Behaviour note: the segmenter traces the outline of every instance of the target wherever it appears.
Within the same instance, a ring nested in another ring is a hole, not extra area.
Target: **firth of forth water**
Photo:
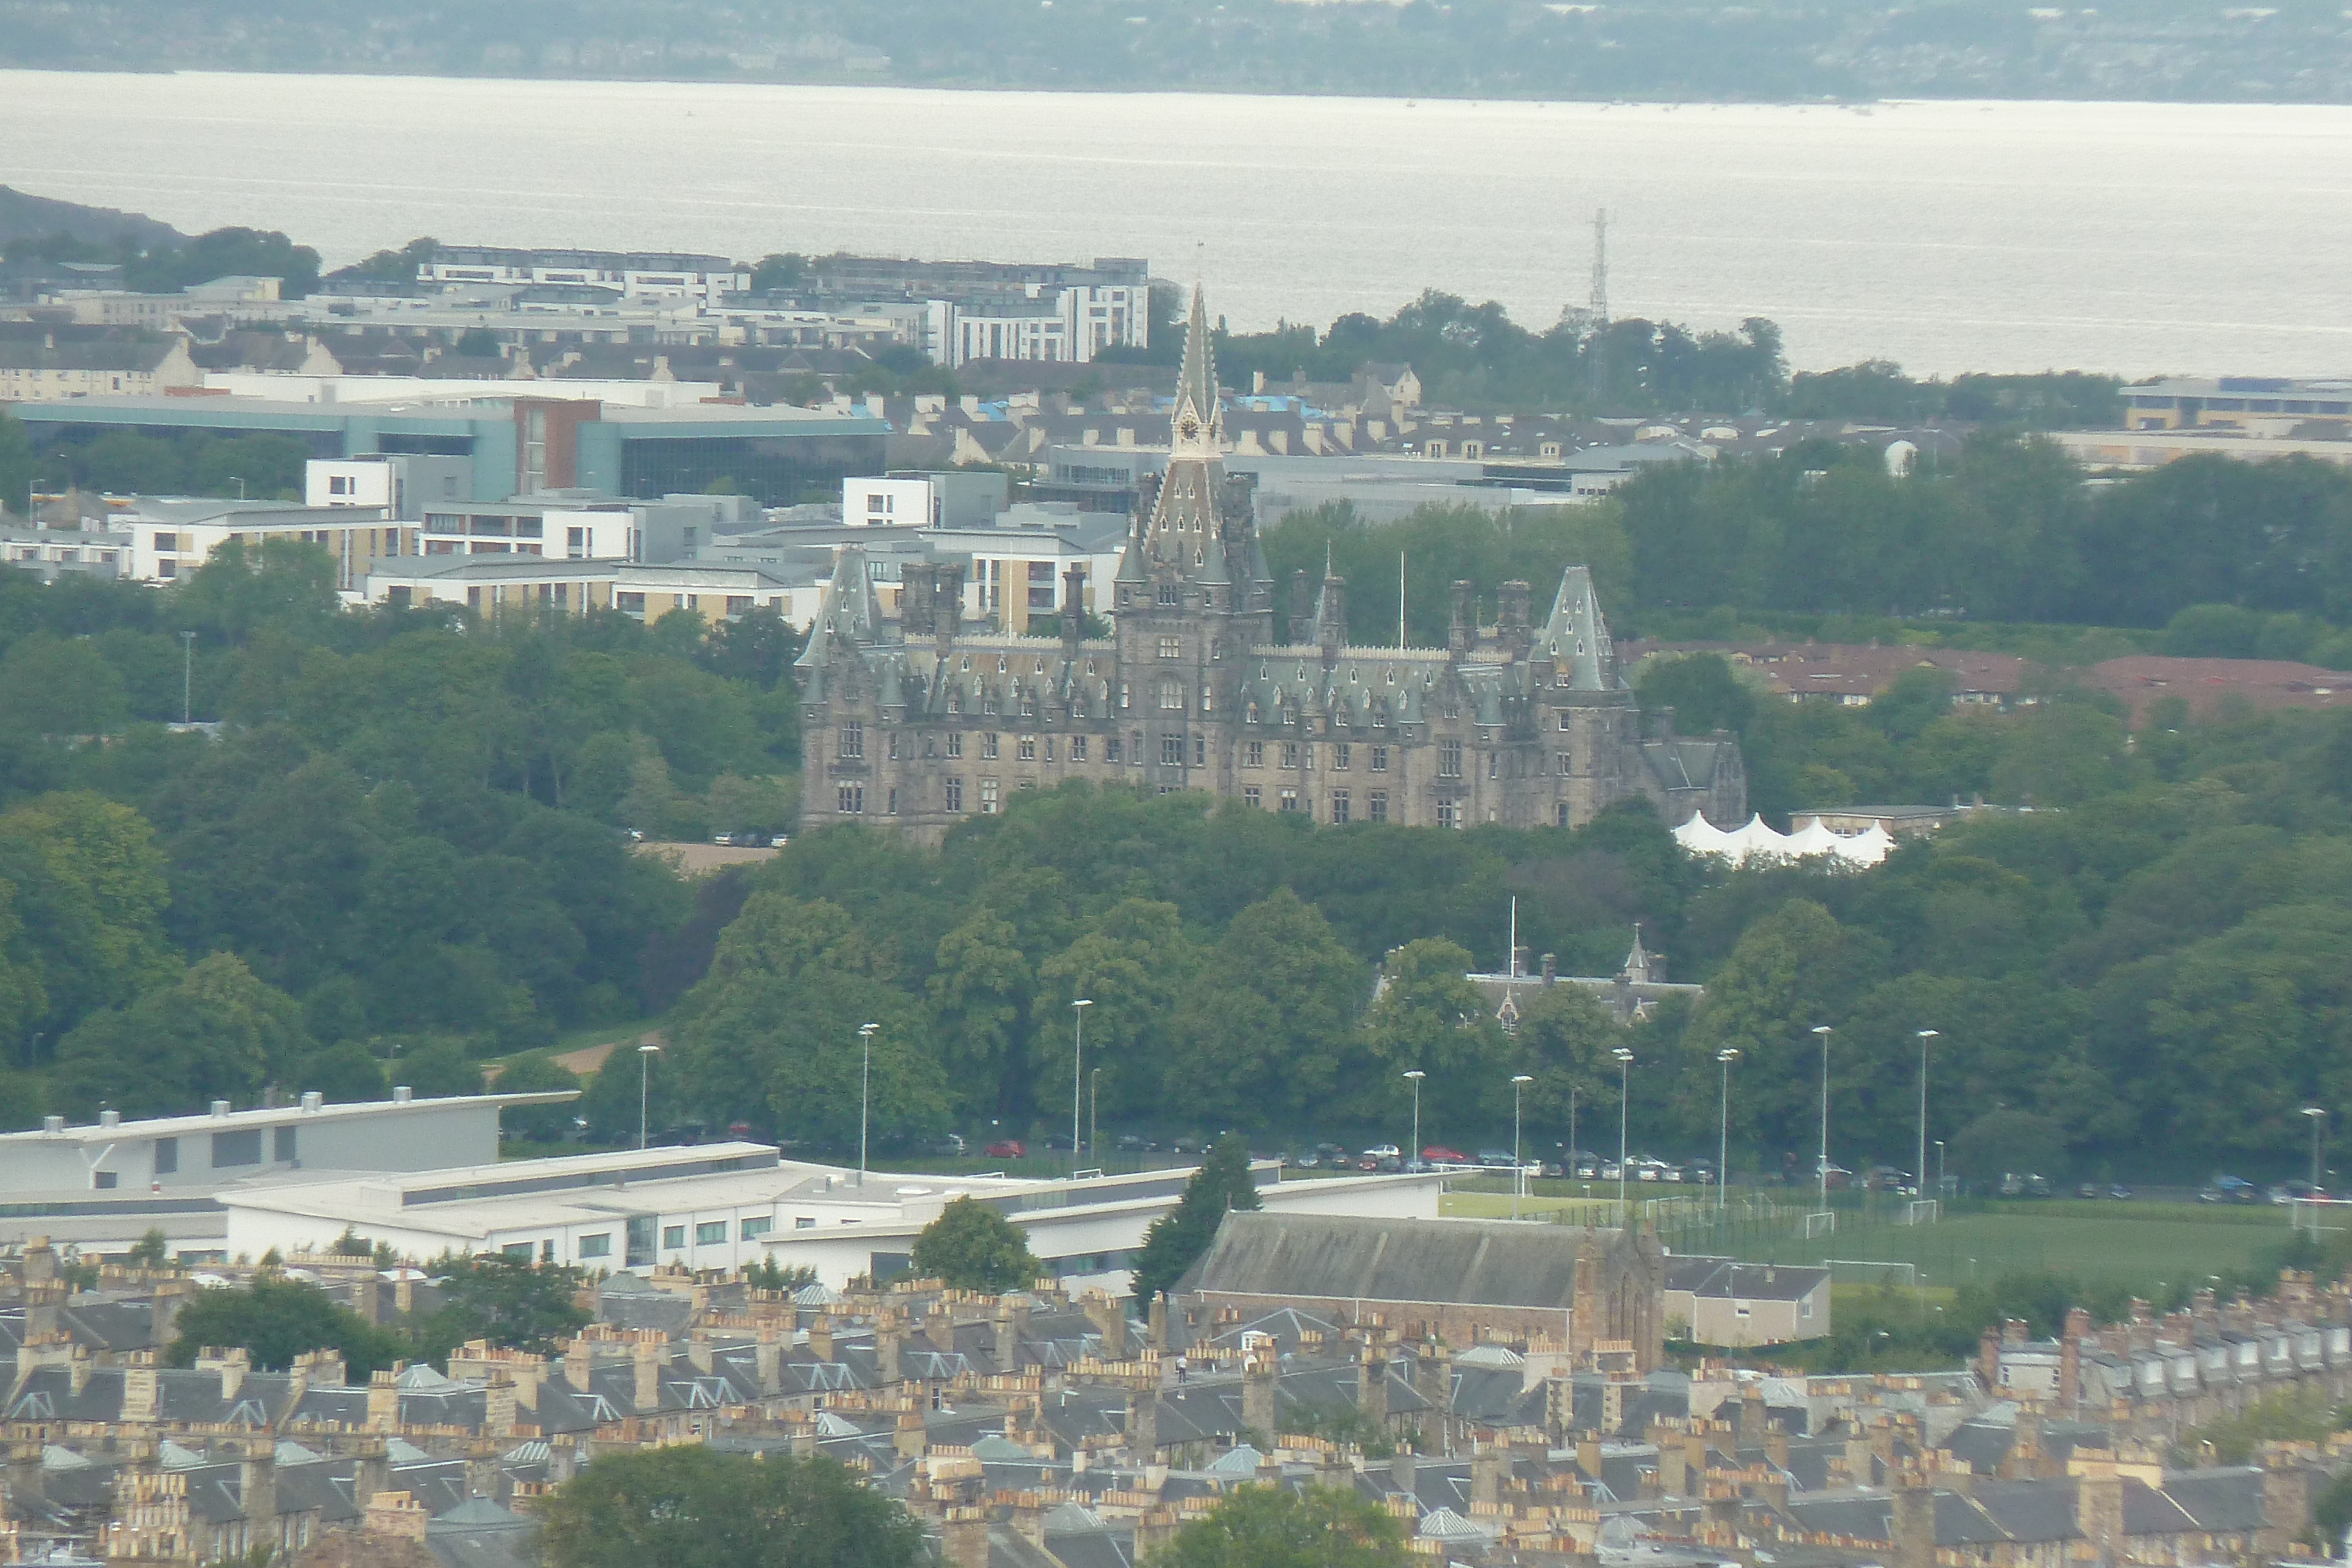
[[[1643,106],[1185,95],[1001,93],[779,86],[204,74],[165,76],[0,72],[0,181],[39,194],[145,211],[191,232],[228,224],[284,230],[339,264],[427,233],[450,242],[708,251],[750,258],[781,249],[1025,260],[1147,256],[1159,277],[1202,280],[1234,329],[1393,309],[1426,287],[1500,303],[1538,327],[1589,296],[1593,210],[1608,208],[1612,311],[1725,328],[1754,315],[1780,321],[1800,368],[1890,357],[1916,373],[2077,368],[2126,373],[2352,374],[2352,108],[1954,102],[1832,106]]]

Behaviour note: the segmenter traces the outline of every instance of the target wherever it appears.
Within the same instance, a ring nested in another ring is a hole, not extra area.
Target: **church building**
[[[1746,818],[1745,770],[1734,739],[1645,734],[1585,566],[1569,566],[1539,624],[1528,582],[1499,584],[1497,625],[1478,625],[1470,582],[1453,583],[1450,636],[1444,648],[1362,646],[1348,640],[1344,580],[1328,571],[1315,594],[1298,573],[1285,614],[1256,533],[1249,477],[1223,472],[1222,414],[1203,300],[1196,288],[1172,419],[1172,449],[1164,476],[1146,485],[1107,606],[1112,636],[1087,637],[1088,594],[1080,570],[1065,573],[1059,637],[1017,636],[961,623],[962,567],[949,562],[903,565],[896,623],[887,618],[860,548],[845,548],[800,662],[804,727],[803,831],[846,820],[889,825],[934,843],[959,820],[1002,811],[1012,792],[1082,778],[1107,785],[1201,790],[1328,823],[1580,825],[1616,800],[1650,798],[1667,822]]]

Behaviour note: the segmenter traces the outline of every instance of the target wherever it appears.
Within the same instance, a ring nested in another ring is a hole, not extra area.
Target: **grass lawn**
[[[2161,1218],[2118,1211],[2099,1216],[2046,1215],[2023,1206],[2014,1209],[1963,1216],[1917,1227],[1845,1223],[1832,1236],[1748,1245],[1740,1249],[1748,1255],[1791,1263],[1866,1260],[1913,1263],[1924,1281],[1946,1287],[1990,1279],[2011,1270],[2042,1270],[2091,1279],[2177,1282],[2248,1266],[2260,1252],[2288,1239],[2284,1216],[2274,1212],[2272,1224],[2218,1222],[2201,1218]]]
[[[2268,1207],[2220,1208],[2177,1205],[2018,1203],[1913,1228],[1870,1221],[1853,1211],[1840,1213],[1838,1231],[1820,1238],[1738,1239],[1720,1248],[1708,1244],[1706,1231],[1683,1231],[1674,1240],[1679,1251],[1726,1251],[1757,1260],[1792,1263],[1875,1261],[1911,1263],[1924,1285],[1942,1290],[2017,1270],[2042,1270],[2118,1282],[2175,1282],[2246,1267],[2289,1236],[2284,1211]],[[1530,1194],[1520,1204],[1522,1218],[1612,1224],[1615,1206],[1608,1201]],[[1444,1197],[1441,1212],[1450,1217],[1492,1218],[1510,1216],[1509,1193],[1456,1190]],[[1840,1269],[1839,1277],[1868,1289],[1868,1270]]]

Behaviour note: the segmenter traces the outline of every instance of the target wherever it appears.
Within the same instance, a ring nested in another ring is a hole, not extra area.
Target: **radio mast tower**
[[[1592,393],[1597,401],[1606,387],[1603,344],[1609,321],[1607,247],[1607,215],[1605,208],[1598,208],[1593,220],[1593,253],[1589,310],[1591,322],[1587,350]]]
[[[1593,224],[1594,235],[1590,308],[1596,328],[1605,328],[1609,321],[1607,243],[1608,220],[1605,208],[1596,209]]]

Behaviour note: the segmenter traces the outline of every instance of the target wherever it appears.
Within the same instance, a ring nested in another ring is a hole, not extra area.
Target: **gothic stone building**
[[[1223,472],[1222,422],[1202,302],[1196,290],[1164,477],[1146,488],[1109,599],[1112,637],[1085,637],[1087,589],[1076,569],[1065,574],[1060,637],[1012,636],[961,624],[962,568],[950,563],[903,566],[897,624],[887,620],[860,549],[845,549],[801,661],[807,768],[803,829],[849,820],[888,824],[935,843],[956,821],[1002,811],[1011,792],[1069,780],[1212,792],[1328,823],[1579,825],[1616,800],[1645,795],[1677,824],[1697,810],[1720,822],[1746,818],[1744,766],[1732,739],[1645,736],[1585,567],[1569,567],[1542,623],[1532,622],[1529,584],[1502,583],[1496,627],[1476,624],[1470,583],[1454,583],[1451,632],[1445,648],[1366,647],[1347,641],[1343,580],[1328,573],[1311,600],[1298,579],[1285,617],[1255,531],[1248,478]]]

